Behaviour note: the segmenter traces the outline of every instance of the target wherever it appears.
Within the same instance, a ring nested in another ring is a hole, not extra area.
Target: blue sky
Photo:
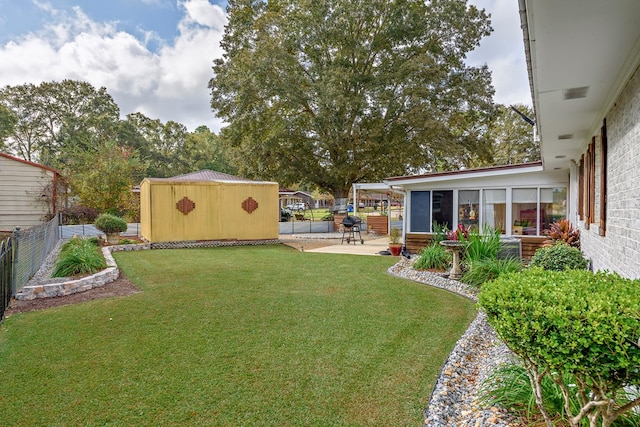
[[[219,45],[226,22],[225,9],[227,0],[0,0],[0,86],[68,79],[86,80],[97,88],[104,86],[118,104],[123,115],[138,111],[154,119],[173,120],[184,124],[191,130],[203,124],[217,132],[223,124],[210,111],[208,83],[213,59],[223,55]],[[468,59],[470,65],[487,64],[492,71],[497,101],[505,104],[520,103],[531,104],[517,4],[517,0],[469,0],[491,14],[494,31]]]

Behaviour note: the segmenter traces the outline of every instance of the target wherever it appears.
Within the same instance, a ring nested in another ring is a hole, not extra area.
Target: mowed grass
[[[0,419],[3,426],[413,426],[421,425],[423,412],[442,365],[454,345],[475,315],[474,303],[455,295],[386,274],[396,258],[303,253],[278,245],[273,246],[145,251],[114,254],[120,267],[144,292],[127,297],[113,298],[10,316],[0,326]]]

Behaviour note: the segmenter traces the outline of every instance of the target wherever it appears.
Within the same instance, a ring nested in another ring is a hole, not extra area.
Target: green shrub
[[[97,229],[106,233],[116,233],[123,232],[127,230],[127,224],[125,220],[117,216],[109,214],[100,214],[94,224]]]
[[[578,270],[587,268],[588,264],[588,260],[584,258],[580,250],[570,246],[562,242],[558,242],[551,246],[538,248],[531,259],[530,267],[540,267],[546,270],[561,271],[567,269]]]
[[[140,243],[138,241],[126,238],[122,239],[120,239],[118,244],[121,245],[136,244]]]
[[[448,252],[438,243],[432,243],[421,250],[419,256],[416,260],[413,265],[414,268],[420,270],[427,270],[431,269],[443,271],[448,268],[452,260],[452,255]]]
[[[541,385],[544,378],[548,378],[561,387],[564,401],[569,402],[576,396],[577,405],[584,413],[569,409],[567,416],[574,419],[572,425],[579,425],[580,419],[590,416],[608,426],[616,418],[640,404],[640,399],[634,404],[624,390],[640,388],[640,282],[604,272],[593,273],[583,270],[547,271],[540,268],[532,268],[519,273],[506,274],[484,284],[479,297],[479,305],[487,313],[487,319],[503,341],[522,361],[535,387],[535,396],[542,396]],[[541,398],[535,401],[547,424],[551,425],[550,417]]]
[[[61,248],[60,253],[52,274],[53,277],[66,277],[84,274],[92,274],[106,268],[106,262],[99,247],[93,242],[87,239],[76,238],[65,243]]]
[[[475,260],[467,264],[465,273],[461,279],[463,282],[473,286],[481,286],[483,283],[496,278],[501,274],[521,271],[522,267],[522,263],[519,259],[511,258],[504,259],[490,258],[483,258],[485,259]]]

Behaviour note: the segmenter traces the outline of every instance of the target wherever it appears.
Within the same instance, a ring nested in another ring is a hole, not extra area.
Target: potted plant
[[[105,233],[107,242],[108,244],[113,245],[118,244],[119,242],[120,233],[127,230],[127,224],[125,220],[121,218],[114,215],[108,214],[99,215],[94,224],[97,229]]]
[[[400,229],[396,228],[392,228],[390,231],[389,236],[390,241],[389,246],[389,250],[393,256],[399,256],[402,250],[402,243],[400,242],[401,234]]]

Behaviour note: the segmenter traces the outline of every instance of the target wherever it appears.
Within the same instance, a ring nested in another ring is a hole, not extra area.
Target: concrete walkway
[[[313,249],[305,249],[304,252],[312,252],[330,254],[374,255],[380,255],[379,251],[385,251],[389,249],[389,237],[385,236],[380,238],[372,238],[363,233],[362,237],[364,241],[364,245],[358,240],[354,243],[353,239],[350,244],[345,240],[342,244],[342,233],[309,233],[311,234],[286,235],[289,239],[294,238],[305,239],[303,238],[318,239],[327,239],[331,241],[329,245],[321,248]]]

